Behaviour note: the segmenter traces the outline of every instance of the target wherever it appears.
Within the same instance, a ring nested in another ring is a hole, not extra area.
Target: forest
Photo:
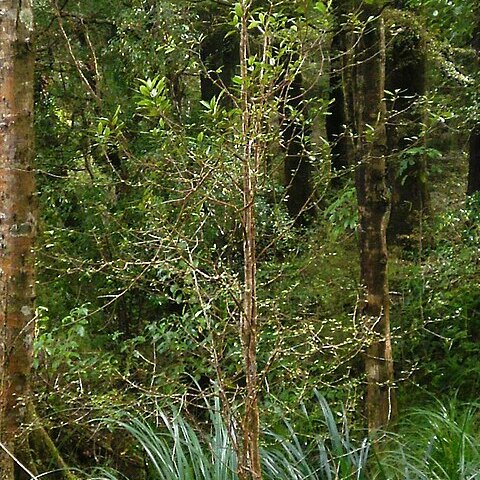
[[[0,480],[480,480],[480,42],[480,1],[469,0],[0,0]]]

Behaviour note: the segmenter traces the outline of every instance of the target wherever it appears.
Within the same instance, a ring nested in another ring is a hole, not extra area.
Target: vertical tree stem
[[[364,29],[357,44],[353,91],[355,100],[354,111],[356,140],[355,151],[358,164],[356,180],[360,227],[359,241],[360,245],[361,281],[364,290],[361,309],[362,321],[368,336],[368,343],[365,360],[365,370],[367,381],[366,410],[369,431],[373,432],[386,426],[394,418],[396,410],[395,395],[393,387],[393,364],[390,333],[389,298],[387,276],[388,256],[386,238],[386,231],[388,220],[389,198],[386,182],[385,156],[387,145],[385,121],[386,109],[384,98],[385,74],[385,39],[384,24],[378,7],[363,5]]]
[[[257,361],[256,356],[257,315],[256,292],[256,253],[255,208],[256,182],[260,152],[257,144],[255,123],[249,91],[248,57],[249,53],[248,42],[248,18],[251,1],[243,0],[241,4],[242,11],[240,31],[240,62],[242,82],[241,98],[242,112],[243,177],[243,233],[244,276],[243,309],[241,320],[240,331],[246,380],[245,410],[242,425],[243,443],[239,464],[239,476],[241,480],[261,480],[261,471],[259,447],[259,423]]]
[[[33,85],[34,57],[32,48],[33,20],[31,0],[0,0],[0,211],[0,442],[22,462],[21,426],[26,421],[33,348],[34,318],[34,264],[32,251],[36,228],[36,209],[34,171],[32,167],[34,138],[33,127]],[[13,480],[15,467],[11,457],[1,449],[0,454],[0,480]]]

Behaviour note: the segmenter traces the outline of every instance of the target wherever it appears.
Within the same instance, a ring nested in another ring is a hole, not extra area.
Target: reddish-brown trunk
[[[239,459],[238,472],[240,480],[262,480],[259,441],[260,433],[258,399],[257,350],[257,321],[256,255],[255,208],[256,184],[261,152],[259,143],[256,139],[260,123],[254,118],[254,114],[251,108],[251,98],[248,85],[248,19],[251,2],[247,0],[242,0],[241,5],[242,11],[240,41],[240,60],[242,83],[241,97],[242,111],[243,179],[243,244],[244,266],[243,309],[241,316],[240,332],[246,381],[245,407],[242,422],[242,447]]]
[[[34,62],[32,46],[33,18],[30,0],[6,0],[1,2],[0,11],[0,123],[0,330],[0,436],[2,444],[15,456],[21,451],[21,428],[26,418],[32,357],[34,326],[34,265],[32,251],[36,228],[36,207],[34,173],[32,168],[33,158],[33,80]],[[12,460],[2,449],[0,453],[0,479],[12,480],[14,476],[14,466]]]

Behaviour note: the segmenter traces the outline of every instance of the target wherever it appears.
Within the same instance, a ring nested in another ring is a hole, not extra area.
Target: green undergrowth
[[[401,417],[397,433],[383,433],[375,441],[352,435],[345,412],[334,412],[323,397],[317,394],[317,400],[323,415],[322,422],[316,422],[315,430],[308,432],[297,432],[287,418],[283,418],[285,432],[281,434],[271,431],[263,431],[262,463],[264,478],[270,480],[473,480],[478,478],[480,467],[478,405],[452,401],[448,403],[437,402],[427,407],[409,410]],[[124,420],[110,422],[111,426],[127,432],[142,450],[146,467],[144,478],[151,480],[237,480],[234,421],[226,421],[217,398],[208,408],[208,421],[200,424],[173,408],[170,413],[160,412],[149,420],[139,417],[128,417]],[[90,478],[98,480],[118,480],[128,478],[112,470],[98,469]],[[309,414],[304,410],[303,414],[308,418]]]
[[[478,287],[480,283],[480,250],[479,207],[473,201],[467,205],[447,211],[431,220],[424,236],[425,242],[421,249],[392,257],[390,269],[390,284],[392,307],[392,324],[397,372],[397,378],[409,379],[400,389],[400,395],[406,405],[412,406],[412,393],[419,397],[419,403],[432,396],[455,396],[465,401],[475,401],[480,383],[480,368],[477,360],[480,353],[480,295]]]

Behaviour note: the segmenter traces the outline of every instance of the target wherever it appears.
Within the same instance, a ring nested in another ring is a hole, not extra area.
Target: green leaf
[[[323,1],[318,1],[315,5],[313,9],[322,14],[325,14],[327,10],[325,5]]]
[[[237,2],[239,3],[236,3],[234,9],[235,13],[238,17],[242,17],[243,13],[243,9],[241,3]]]

